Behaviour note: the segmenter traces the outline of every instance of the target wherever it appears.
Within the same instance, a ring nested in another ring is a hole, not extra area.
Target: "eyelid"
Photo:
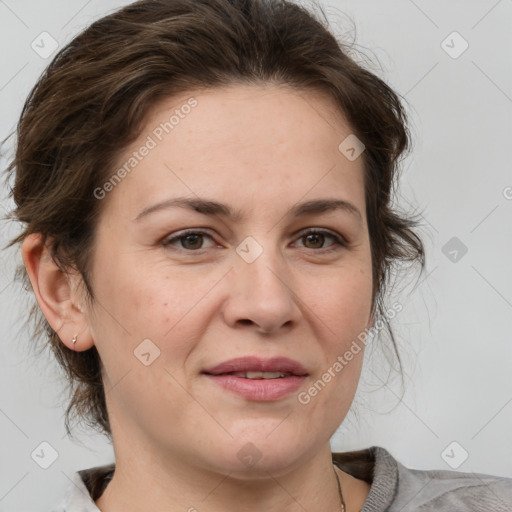
[[[179,231],[172,234],[163,238],[162,243],[165,246],[170,246],[174,242],[180,239],[185,237],[190,234],[208,235],[213,241],[214,237],[207,228],[189,228],[184,230]],[[177,248],[179,250],[191,253],[199,253],[205,249],[193,250],[189,250],[181,248]]]
[[[334,243],[324,248],[314,249],[309,249],[305,247],[300,248],[310,251],[313,255],[324,256],[330,255],[333,253],[348,249],[350,244],[345,237],[338,233],[325,228],[315,228],[313,227],[302,230],[295,235],[295,238],[299,240],[310,234],[319,234],[330,237],[334,240]]]
[[[293,234],[295,240],[310,234],[320,234],[329,236],[335,240],[334,244],[326,248],[314,249],[310,249],[312,252],[325,253],[350,246],[348,240],[342,235],[329,229],[325,228],[307,227]],[[210,232],[209,228],[190,228],[174,233],[170,236],[165,237],[162,241],[162,243],[165,247],[170,246],[175,242],[185,237],[190,234],[194,234],[205,235],[214,240],[214,236]],[[200,254],[208,248],[193,250],[177,247],[176,249],[183,252]]]
[[[342,235],[332,230],[325,228],[321,228],[309,227],[311,228],[306,228],[300,231],[293,236],[297,237],[301,237],[311,233],[315,234],[317,233],[327,235],[332,237],[341,243],[345,245],[349,244],[348,240]]]

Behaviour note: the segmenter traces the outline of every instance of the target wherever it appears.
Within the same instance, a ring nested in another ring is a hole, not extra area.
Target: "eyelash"
[[[348,244],[344,238],[330,231],[321,229],[308,229],[310,230],[303,231],[297,239],[301,239],[312,234],[317,234],[326,236],[332,238],[335,242],[331,248],[327,249],[311,249],[312,251],[325,253],[324,254],[339,250],[348,246]],[[185,238],[190,235],[205,235],[208,237],[213,238],[209,234],[203,231],[193,230],[189,230],[172,237],[164,240],[163,243],[164,247],[170,246],[175,242]],[[180,247],[177,250],[192,253],[196,253],[201,254],[202,249],[193,250]]]

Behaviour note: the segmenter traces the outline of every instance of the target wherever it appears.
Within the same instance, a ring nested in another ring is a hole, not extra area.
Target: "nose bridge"
[[[270,236],[263,240],[261,236],[259,238],[260,242],[250,235],[238,245],[236,249],[238,257],[235,267],[240,277],[249,288],[253,290],[252,295],[263,292],[270,299],[272,293],[280,295],[285,291],[281,288],[286,288],[283,282],[283,277],[279,274],[284,274],[283,270],[284,266],[280,260],[280,251],[273,243]]]
[[[280,250],[271,240],[271,236],[257,238],[249,236],[240,243],[236,249],[233,289],[234,293],[231,298],[234,302],[230,311],[238,318],[232,320],[250,320],[266,331],[273,331],[291,320],[297,320],[299,313],[290,281],[290,273],[286,272],[286,265],[282,259]]]

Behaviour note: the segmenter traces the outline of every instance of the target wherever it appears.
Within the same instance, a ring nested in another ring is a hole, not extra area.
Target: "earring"
[[[77,335],[75,335],[72,339],[72,343],[75,344],[77,340]]]

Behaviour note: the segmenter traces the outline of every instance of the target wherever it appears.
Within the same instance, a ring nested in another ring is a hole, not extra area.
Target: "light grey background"
[[[510,267],[512,248],[512,176],[510,158],[512,135],[512,0],[430,0],[349,0],[324,2],[336,33],[353,30],[343,13],[355,18],[357,43],[382,64],[372,68],[407,99],[415,145],[413,153],[404,163],[401,203],[405,209],[415,205],[424,210],[427,270],[414,289],[412,278],[397,287],[394,297],[405,306],[394,322],[406,368],[406,392],[401,403],[398,378],[382,383],[383,354],[369,349],[365,368],[352,411],[332,441],[333,450],[347,450],[376,445],[383,446],[408,467],[450,469],[467,452],[470,456],[457,469],[512,477],[512,274]],[[12,283],[12,273],[19,254],[3,251],[0,269],[0,319],[2,330],[0,362],[0,511],[44,511],[61,496],[75,470],[112,461],[112,449],[101,436],[80,435],[84,446],[66,439],[63,424],[63,385],[49,356],[34,358],[27,347],[32,343],[22,325],[27,309],[24,293]],[[51,0],[47,2],[0,0],[1,73],[0,78],[0,137],[5,137],[14,127],[25,97],[50,59],[42,59],[30,46],[44,30],[52,34],[61,48],[85,25],[128,1]],[[32,451],[44,440],[58,451],[58,459],[45,471],[31,459]],[[442,250],[453,236],[466,246],[469,251],[454,263]],[[0,224],[2,245],[16,232],[14,225]],[[458,35],[448,37],[456,30],[470,47],[455,59],[464,42]],[[2,189],[1,214],[11,206]]]

